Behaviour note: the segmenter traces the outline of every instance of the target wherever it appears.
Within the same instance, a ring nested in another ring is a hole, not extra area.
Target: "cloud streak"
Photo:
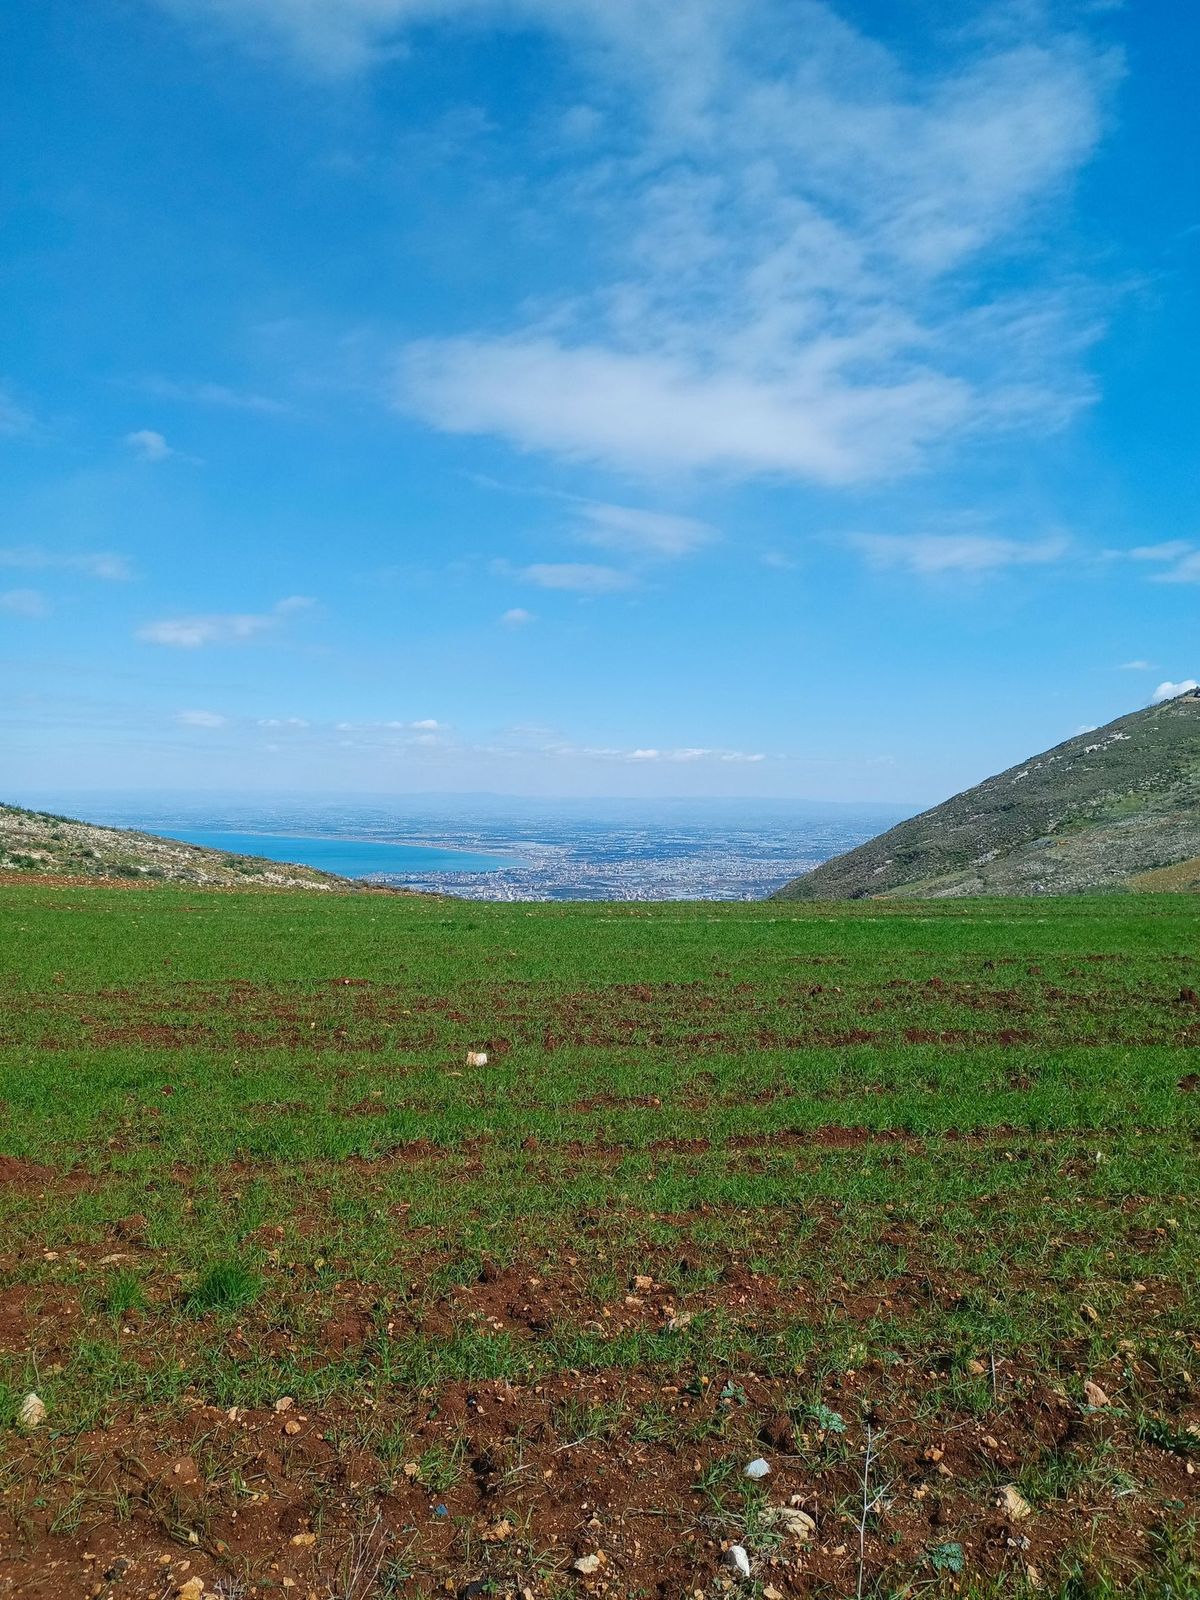
[[[50,608],[45,598],[39,591],[29,588],[17,588],[0,592],[0,611],[29,620],[36,620],[49,616]]]
[[[0,568],[34,571],[56,571],[72,572],[103,581],[125,581],[132,578],[134,572],[126,557],[110,552],[62,552],[31,545],[0,548]]]
[[[925,578],[953,575],[982,575],[1020,566],[1042,566],[1059,561],[1066,555],[1069,547],[1065,539],[1056,537],[1034,542],[976,534],[932,534],[898,535],[854,534],[846,542],[861,554],[871,566],[879,570],[899,570]]]
[[[527,582],[548,590],[568,591],[595,595],[616,593],[633,587],[635,582],[631,575],[611,566],[587,563],[535,563],[522,568],[518,575]]]
[[[306,597],[295,596],[279,601],[268,613],[235,613],[195,615],[165,619],[145,624],[137,630],[135,637],[142,642],[171,648],[192,649],[213,645],[241,644],[278,630],[289,617],[314,605],[314,601]]]

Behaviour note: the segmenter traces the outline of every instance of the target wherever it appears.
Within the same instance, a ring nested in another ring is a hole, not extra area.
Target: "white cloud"
[[[269,612],[257,614],[216,614],[185,616],[149,623],[137,630],[136,637],[143,642],[179,648],[196,648],[212,644],[240,643],[277,629],[287,617],[314,604],[310,598],[295,596],[279,601]]]
[[[1119,670],[1128,671],[1146,671],[1153,670],[1153,663],[1142,659],[1137,659],[1122,663]]]
[[[27,545],[15,547],[0,548],[0,567],[27,570],[56,570],[76,572],[93,578],[110,581],[123,581],[134,576],[127,558],[111,552],[69,553],[52,551],[41,547]]]
[[[1049,564],[1059,560],[1067,553],[1068,543],[1059,537],[1033,542],[975,534],[942,534],[890,535],[858,534],[850,536],[848,543],[860,552],[872,566],[881,569],[900,569],[926,578],[953,573],[977,575],[1016,566]]]
[[[738,763],[758,763],[767,760],[765,754],[706,747],[685,747],[674,749],[661,749],[654,747],[641,747],[633,748],[578,746],[562,741],[552,741],[541,746],[541,753],[564,758],[582,757],[591,760],[644,763],[661,762],[688,764],[699,762]]]
[[[538,322],[420,342],[402,352],[393,393],[397,406],[450,433],[499,435],[515,446],[646,474],[702,469],[848,485],[917,468],[940,446],[986,429],[1059,427],[1094,397],[1081,357],[1103,326],[1095,294],[1045,246],[1072,182],[1099,144],[1120,63],[1083,34],[1054,32],[1048,6],[1010,7],[1007,30],[966,27],[906,59],[855,28],[824,0],[262,0],[157,0],[161,6],[323,75],[350,75],[429,43],[428,26],[465,20],[550,30],[589,75],[585,113],[567,113],[578,143],[568,172],[546,180],[543,209],[564,214],[607,281],[546,306]],[[1014,293],[1012,261],[1033,244],[1031,286]],[[591,157],[586,139],[608,134]]]
[[[26,588],[20,588],[0,592],[0,611],[29,619],[39,619],[49,614],[49,607],[43,595],[37,590]]]
[[[153,463],[161,462],[177,454],[161,433],[150,429],[140,429],[125,435],[124,441],[143,461]]]
[[[284,728],[298,730],[307,729],[310,725],[307,720],[299,717],[293,717],[259,719],[258,726],[266,728]]]
[[[224,726],[227,720],[223,715],[201,709],[179,711],[176,720],[183,726],[205,729],[216,729]]]
[[[441,725],[436,719],[430,719],[426,718],[412,722],[409,726],[415,730],[432,731],[440,729]]]
[[[1165,571],[1153,575],[1151,582],[1169,584],[1185,584],[1200,583],[1200,552],[1195,550],[1183,557]]]
[[[682,557],[717,539],[717,531],[706,523],[684,516],[597,502],[580,502],[578,535],[585,542],[637,556],[672,558]]]
[[[1185,540],[1172,540],[1153,545],[1137,547],[1128,552],[1130,558],[1137,561],[1161,565],[1165,570],[1153,573],[1150,582],[1168,584],[1185,584],[1200,583],[1200,550]]]
[[[1129,551],[1130,559],[1151,562],[1172,562],[1188,555],[1192,548],[1191,544],[1181,540],[1172,540],[1156,544],[1137,547]]]
[[[739,474],[782,472],[831,484],[851,483],[867,476],[915,465],[925,445],[969,416],[970,388],[955,377],[917,370],[880,383],[849,384],[834,374],[795,370],[779,377],[763,377],[727,364],[715,369],[693,356],[622,351],[594,345],[569,346],[552,337],[533,335],[508,339],[428,341],[410,346],[403,363],[401,389],[416,412],[448,433],[499,433],[524,450],[541,450],[640,472],[712,467]]]
[[[502,624],[509,627],[518,627],[526,625],[535,620],[534,614],[524,608],[516,607],[505,611],[499,619]]]
[[[1177,682],[1165,681],[1158,686],[1147,704],[1154,706],[1200,688],[1200,684],[1194,679],[1187,679]]]
[[[630,588],[634,584],[630,575],[610,566],[581,563],[535,563],[522,569],[520,575],[527,581],[545,589],[573,591],[594,594],[612,593]]]

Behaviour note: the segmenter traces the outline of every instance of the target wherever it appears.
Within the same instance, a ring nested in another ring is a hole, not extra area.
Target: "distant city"
[[[392,802],[212,801],[93,795],[53,799],[52,809],[82,811],[91,821],[147,830],[237,852],[294,861],[365,881],[486,901],[585,900],[761,899],[807,870],[881,832],[908,814],[900,809],[782,802],[547,801],[488,796],[409,797]]]

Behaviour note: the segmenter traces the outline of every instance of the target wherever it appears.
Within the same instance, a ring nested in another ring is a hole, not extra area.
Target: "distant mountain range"
[[[1069,740],[967,790],[790,882],[772,898],[787,900],[840,900],[867,897],[927,898],[976,895],[1064,894],[1121,890],[1183,890],[1200,888],[1200,691],[1191,691]]]
[[[201,847],[139,831],[97,826],[68,818],[0,804],[0,869],[78,878],[121,878],[133,881],[165,880],[218,886],[339,889],[362,888],[358,884],[315,869]]]

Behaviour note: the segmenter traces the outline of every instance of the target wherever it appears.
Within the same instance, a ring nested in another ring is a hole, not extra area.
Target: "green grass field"
[[[0,884],[0,1595],[263,1596],[349,1600],[431,1594],[782,1595],[1194,1595],[1200,1405],[1197,1179],[1200,907],[1185,896],[871,905],[478,905],[396,896],[61,887]],[[48,1407],[35,1431],[18,1424],[29,1391]],[[728,1566],[730,1544],[748,1552],[748,1580]],[[742,1469],[760,1455],[772,1471],[755,1482]]]

